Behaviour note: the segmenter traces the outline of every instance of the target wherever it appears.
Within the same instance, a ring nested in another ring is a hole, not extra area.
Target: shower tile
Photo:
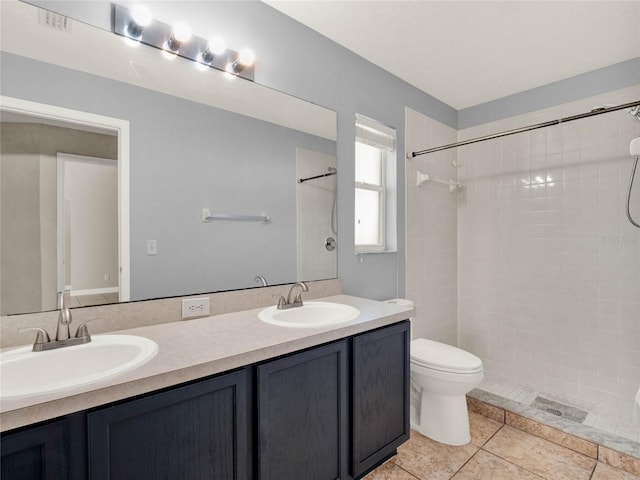
[[[484,451],[480,451],[453,476],[451,480],[512,480],[516,479],[521,480],[543,480],[543,478],[520,467],[514,464],[504,460],[490,453]]]
[[[425,437],[412,430],[410,440],[398,448],[398,455],[393,459],[396,465],[422,480],[448,480],[478,451],[478,447],[469,444],[462,446],[450,446],[439,443]]]
[[[583,455],[566,448],[543,439],[533,436],[509,426],[505,426],[482,448],[508,461],[546,478],[557,480],[589,480],[597,460]]]

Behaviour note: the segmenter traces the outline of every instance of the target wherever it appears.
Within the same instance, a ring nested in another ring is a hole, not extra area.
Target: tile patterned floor
[[[618,469],[570,449],[470,411],[471,441],[468,445],[456,447],[441,444],[412,431],[410,440],[398,448],[398,454],[385,464],[366,476],[364,480],[640,480],[640,477]]]

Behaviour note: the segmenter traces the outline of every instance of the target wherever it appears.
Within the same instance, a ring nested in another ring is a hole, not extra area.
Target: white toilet
[[[465,394],[480,384],[483,377],[482,361],[474,355],[459,348],[422,338],[411,340],[410,353],[411,400],[411,427],[427,437],[442,443],[452,445],[464,445],[470,442],[469,420]]]
[[[411,340],[410,351],[411,402],[411,428],[432,439],[445,444],[454,445],[464,445],[470,442],[469,420],[465,394],[480,384],[483,377],[483,368],[482,361],[474,355],[459,348],[422,338]],[[396,298],[386,302],[414,308],[412,300]]]

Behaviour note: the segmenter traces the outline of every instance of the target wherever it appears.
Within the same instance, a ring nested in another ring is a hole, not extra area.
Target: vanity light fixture
[[[255,54],[249,49],[238,52],[228,49],[224,40],[219,37],[214,37],[207,39],[193,35],[187,25],[183,23],[173,26],[153,19],[150,11],[142,5],[136,5],[130,8],[119,4],[112,4],[113,20],[113,32],[135,42],[160,49],[169,58],[181,57],[194,61],[202,68],[211,67],[253,81],[254,77]]]

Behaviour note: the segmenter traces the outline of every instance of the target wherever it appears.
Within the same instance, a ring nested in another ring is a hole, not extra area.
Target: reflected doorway
[[[56,292],[65,291],[79,299],[85,295],[84,302],[73,302],[68,306],[87,306],[87,295],[94,297],[90,304],[108,303],[98,296],[108,295],[109,301],[128,301],[130,293],[129,248],[129,123],[123,120],[7,97],[0,97],[0,113],[2,124],[2,162],[0,166],[1,196],[0,314],[5,315],[29,313],[56,309]],[[67,202],[66,214],[63,185],[67,182],[94,192],[101,189],[102,180],[86,178],[79,181],[64,180],[65,174],[86,175],[86,168],[77,169],[79,165],[93,169],[110,171],[109,191],[112,205],[107,211],[102,207],[90,207],[88,197],[76,202]],[[86,262],[95,257],[110,257],[110,266],[99,265],[101,282],[87,280],[82,275],[93,268]],[[72,239],[82,229],[92,235],[93,240]],[[78,256],[70,254],[71,249],[84,243]],[[65,158],[74,160],[70,169],[64,168]],[[74,210],[85,210],[84,220],[74,214]],[[104,242],[107,238],[110,245],[108,254]],[[73,227],[73,222],[89,224]]]

